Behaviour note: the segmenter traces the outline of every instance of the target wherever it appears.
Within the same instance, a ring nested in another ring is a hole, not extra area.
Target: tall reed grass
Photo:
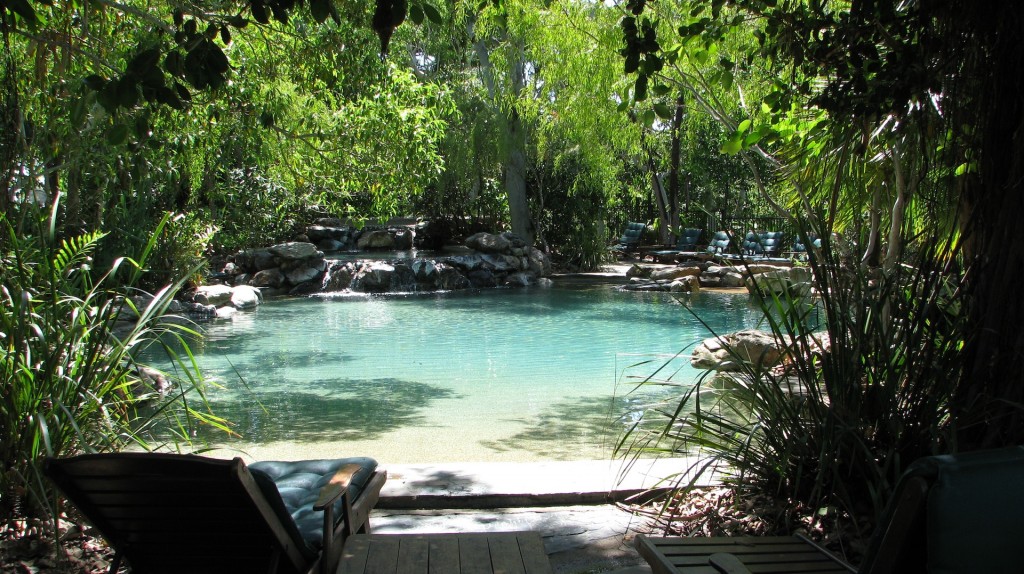
[[[153,250],[160,227],[138,258],[119,258],[104,272],[92,268],[93,256],[104,234],[96,232],[62,239],[55,234],[56,207],[52,213],[28,224],[29,233],[17,233],[13,224],[0,215],[0,280],[0,475],[0,520],[15,516],[54,516],[59,506],[54,492],[40,472],[41,462],[45,456],[66,456],[82,452],[114,451],[133,446],[149,450],[159,445],[155,442],[188,443],[193,425],[210,424],[225,428],[224,422],[210,412],[203,396],[203,380],[184,343],[185,337],[196,334],[184,322],[171,320],[167,310],[180,283],[167,286],[151,296],[134,289],[145,273],[147,257]],[[174,376],[163,374],[175,383],[165,394],[153,387],[154,371],[143,368],[135,359],[137,352],[151,345],[173,346],[178,367]],[[154,433],[160,420],[161,434]]]
[[[836,508],[870,522],[881,514],[903,469],[917,458],[950,448],[954,436],[948,404],[958,385],[964,332],[964,314],[958,303],[957,253],[954,241],[918,244],[892,269],[867,268],[851,258],[844,247],[821,229],[822,248],[811,253],[808,263],[814,275],[814,299],[800,300],[786,293],[764,297],[765,327],[786,350],[784,364],[769,369],[746,363],[739,373],[704,372],[693,384],[651,376],[642,384],[673,385],[681,390],[672,401],[650,408],[622,439],[617,452],[628,459],[643,455],[696,456],[697,463],[680,473],[676,492],[664,500],[663,516],[671,516],[688,488],[708,481],[711,470],[724,473],[725,481],[741,494],[769,496],[781,504],[815,509]],[[794,524],[780,524],[780,530],[792,529]],[[733,352],[736,363],[743,359]]]

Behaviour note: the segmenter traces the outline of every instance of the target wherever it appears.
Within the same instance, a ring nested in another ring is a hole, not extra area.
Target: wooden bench
[[[411,574],[415,573],[460,574],[552,574],[552,569],[539,534],[535,532],[508,532],[504,533],[412,534],[357,534],[347,539],[337,574]]]

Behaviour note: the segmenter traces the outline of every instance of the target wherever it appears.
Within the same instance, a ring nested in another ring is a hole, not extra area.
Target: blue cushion
[[[278,492],[287,512],[291,517],[302,538],[310,549],[316,550],[322,547],[323,525],[323,512],[313,510],[313,506],[318,498],[321,488],[328,484],[333,475],[343,466],[349,464],[357,464],[362,467],[353,476],[348,489],[349,500],[353,502],[358,499],[377,466],[377,462],[373,458],[361,457],[352,458],[292,461],[264,461],[253,463],[248,467],[263,489],[267,490],[266,481],[260,478],[269,479]],[[336,520],[340,520],[342,515],[342,501],[340,497],[334,506]]]
[[[1024,447],[1012,447],[1001,449],[932,457],[915,463],[908,472],[930,470],[936,477],[928,495],[927,523],[928,541],[927,571],[938,574],[953,574],[965,572],[982,572],[989,574],[1020,572],[1024,563],[1024,547],[1017,538],[1024,509]]]

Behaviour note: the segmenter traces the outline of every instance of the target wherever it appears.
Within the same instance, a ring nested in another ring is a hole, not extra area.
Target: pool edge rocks
[[[472,288],[517,287],[533,285],[550,275],[552,270],[548,256],[511,232],[493,234],[482,232],[470,236],[465,242],[468,252],[445,257],[413,258],[407,257],[341,260],[328,258],[315,244],[303,241],[288,242],[260,249],[243,250],[230,257],[219,272],[210,275],[221,283],[199,286],[190,296],[191,302],[202,306],[202,315],[226,316],[235,310],[254,307],[262,302],[264,296],[289,295],[305,295],[333,292],[383,293],[452,291]],[[381,245],[383,238],[366,244]]]

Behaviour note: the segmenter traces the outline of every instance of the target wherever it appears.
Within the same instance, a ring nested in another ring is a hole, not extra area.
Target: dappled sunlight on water
[[[430,296],[315,298],[279,300],[206,326],[207,339],[194,347],[205,374],[223,385],[208,392],[214,411],[230,420],[242,438],[228,440],[211,433],[201,438],[246,452],[279,452],[284,459],[300,445],[304,455],[367,454],[394,463],[412,462],[591,459],[608,457],[619,434],[634,420],[639,409],[672,391],[637,384],[672,356],[711,335],[701,321],[720,333],[755,327],[761,314],[745,295],[703,293],[680,300],[665,294],[618,292],[605,287],[582,290],[552,289],[495,290]],[[669,369],[675,381],[691,381],[698,373],[680,358]]]

